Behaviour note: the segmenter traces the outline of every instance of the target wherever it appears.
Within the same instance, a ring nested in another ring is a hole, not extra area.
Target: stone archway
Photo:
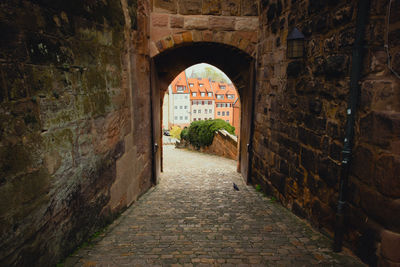
[[[185,44],[179,45],[158,54],[152,59],[152,79],[153,83],[152,87],[153,130],[153,142],[157,148],[161,142],[160,111],[162,100],[163,91],[167,88],[170,82],[183,70],[195,64],[204,62],[217,67],[227,74],[236,86],[242,103],[241,124],[240,135],[241,137],[239,153],[240,169],[245,180],[248,181],[248,173],[249,159],[248,148],[251,138],[251,125],[253,113],[252,107],[253,105],[254,58],[246,52],[235,47],[219,43],[207,42],[193,42],[190,44]],[[161,153],[161,149],[154,149],[155,171],[155,177],[160,169]]]

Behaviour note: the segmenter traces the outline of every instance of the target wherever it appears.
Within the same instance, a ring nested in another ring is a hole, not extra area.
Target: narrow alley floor
[[[95,243],[82,248],[65,261],[65,266],[204,266],[208,265],[225,266],[308,266],[312,265],[323,266],[364,266],[357,258],[342,253],[338,254],[331,252],[331,241],[313,229],[280,205],[271,200],[244,183],[240,175],[236,171],[236,161],[190,151],[176,149],[172,146],[164,146],[164,170],[160,184],[150,190],[116,220],[105,233],[96,238]],[[239,191],[233,190],[233,182],[239,186]]]

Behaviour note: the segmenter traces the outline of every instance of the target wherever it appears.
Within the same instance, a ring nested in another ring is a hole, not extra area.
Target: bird
[[[233,182],[233,187],[236,191],[240,191],[239,190],[238,186],[234,183]]]

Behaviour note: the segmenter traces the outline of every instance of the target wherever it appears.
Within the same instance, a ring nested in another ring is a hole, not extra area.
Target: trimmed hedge
[[[214,120],[208,120],[196,121],[192,122],[188,129],[184,129],[181,133],[181,139],[184,139],[197,148],[211,145],[213,140],[214,134],[217,130],[223,129],[227,131],[231,134],[234,134],[235,130],[233,126],[221,119],[216,119]]]

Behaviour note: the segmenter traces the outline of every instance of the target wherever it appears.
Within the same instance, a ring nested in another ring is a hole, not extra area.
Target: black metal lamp
[[[287,38],[287,54],[288,58],[302,58],[304,55],[304,42],[305,36],[296,28],[294,28],[290,33]]]

